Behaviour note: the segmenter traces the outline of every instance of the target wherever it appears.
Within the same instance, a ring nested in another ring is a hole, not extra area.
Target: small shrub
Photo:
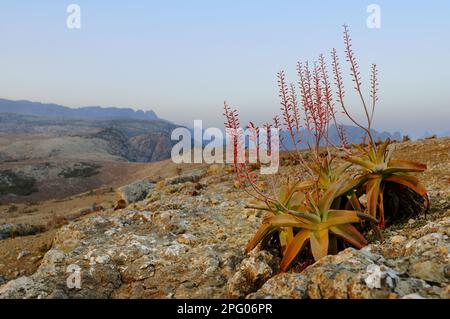
[[[15,205],[11,205],[8,209],[7,212],[9,213],[13,213],[18,211],[19,209],[19,207]]]
[[[0,195],[5,195],[12,194],[20,196],[27,196],[33,193],[38,191],[35,185],[36,184],[36,180],[21,173],[17,173],[10,170],[4,170],[0,172]]]
[[[98,169],[102,167],[99,165],[86,163],[82,162],[83,163],[78,163],[73,166],[74,167],[64,168],[58,175],[59,177],[68,178],[85,178],[89,177],[94,176],[100,173]]]

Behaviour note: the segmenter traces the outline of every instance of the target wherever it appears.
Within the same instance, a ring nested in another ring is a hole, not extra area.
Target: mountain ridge
[[[54,103],[44,103],[25,100],[12,100],[0,98],[0,113],[10,113],[22,115],[39,116],[59,118],[95,120],[98,119],[122,119],[120,118],[134,119],[155,120],[159,118],[154,111],[135,110],[129,107],[111,107],[89,106],[73,108]]]

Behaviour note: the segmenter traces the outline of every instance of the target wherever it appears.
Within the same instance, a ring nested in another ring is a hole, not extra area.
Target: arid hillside
[[[127,119],[94,120],[31,116],[8,113],[0,113],[0,203],[22,203],[40,201],[50,199],[60,199],[107,185],[113,187],[127,182],[132,175],[146,169],[144,163],[159,161],[169,158],[173,143],[170,137],[171,132],[176,126],[166,121],[158,119],[149,120]]]
[[[245,298],[449,298],[448,260],[450,227],[450,138],[394,143],[396,157],[416,160],[427,164],[428,169],[421,177],[432,199],[429,215],[419,214],[383,231],[384,240],[371,239],[368,246],[361,250],[349,248],[334,256],[328,256],[305,268],[299,263],[287,273],[278,275],[279,256],[269,250],[255,250],[250,256],[244,255],[244,247],[261,223],[263,215],[261,211],[245,208],[250,199],[236,186],[233,174],[229,167],[217,165],[207,166],[177,166],[167,161],[149,164],[147,169],[136,174],[127,187],[111,189],[107,187],[95,192],[70,197],[60,201],[48,201],[31,205],[4,205],[0,207],[0,225],[13,225],[0,241],[0,298],[215,298],[220,297]],[[78,265],[83,277],[80,289],[69,289],[66,285],[68,265]],[[288,175],[296,167],[286,166],[281,168],[281,175]],[[119,198],[127,199],[129,205],[115,206]],[[93,203],[103,207],[94,212],[91,207]]]

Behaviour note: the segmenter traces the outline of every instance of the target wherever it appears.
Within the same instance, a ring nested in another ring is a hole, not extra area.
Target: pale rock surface
[[[325,257],[309,267],[300,274],[279,274],[268,281],[255,293],[248,296],[250,298],[309,298],[313,299],[326,298],[354,299],[367,298],[450,298],[449,284],[450,278],[450,261],[449,257],[450,243],[448,235],[450,228],[450,217],[447,216],[428,223],[423,227],[412,231],[407,229],[398,231],[399,235],[395,235],[381,244],[372,244],[360,250],[349,248],[334,256]],[[401,236],[405,239],[399,241],[397,236]]]
[[[137,202],[144,200],[153,189],[155,187],[153,183],[145,181],[138,181],[134,183],[123,187],[118,190],[119,192],[119,196],[123,199],[129,204]]]

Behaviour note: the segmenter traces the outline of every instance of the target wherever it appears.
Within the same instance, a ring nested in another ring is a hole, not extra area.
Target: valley
[[[106,108],[93,108],[71,109],[61,106],[28,102],[0,100],[0,203],[23,203],[62,198],[108,185],[112,187],[123,183],[131,176],[145,170],[145,164],[169,158],[173,143],[170,138],[171,131],[177,126],[165,120],[159,119],[153,112],[147,113],[124,109]]]

